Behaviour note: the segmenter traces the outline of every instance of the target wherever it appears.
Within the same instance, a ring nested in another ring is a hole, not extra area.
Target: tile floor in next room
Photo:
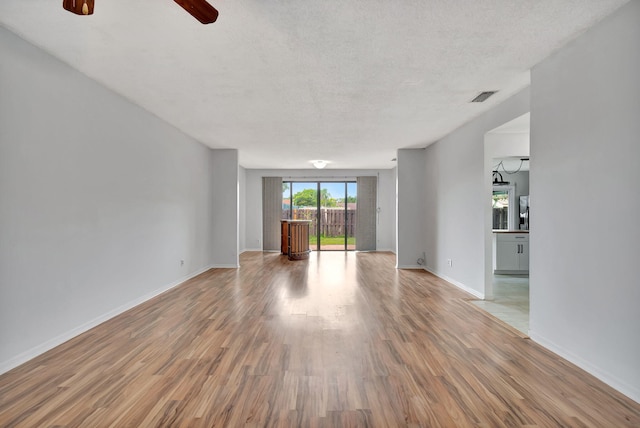
[[[529,275],[499,275],[495,274],[493,278],[493,298],[489,300],[478,300],[472,302],[479,307],[528,336],[529,332]]]

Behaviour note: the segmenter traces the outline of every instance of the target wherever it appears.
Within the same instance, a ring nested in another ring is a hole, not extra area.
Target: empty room
[[[634,264],[640,259],[640,168],[640,0],[445,1],[244,2],[120,0],[0,1],[0,427],[200,426],[391,427],[539,426],[640,427],[640,276]]]

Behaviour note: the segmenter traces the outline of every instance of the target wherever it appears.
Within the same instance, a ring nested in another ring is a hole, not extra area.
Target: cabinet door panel
[[[498,240],[497,244],[496,253],[496,270],[519,270],[519,255],[518,250],[520,243],[511,241],[502,241]]]
[[[519,269],[524,271],[524,270],[528,271],[529,269],[529,242],[520,242],[521,248],[519,256]]]

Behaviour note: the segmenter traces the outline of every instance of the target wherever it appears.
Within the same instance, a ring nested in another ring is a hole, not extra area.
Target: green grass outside
[[[321,245],[344,245],[345,237],[343,236],[326,237],[323,235],[321,235]],[[317,235],[312,235],[309,239],[310,245],[317,245]],[[347,237],[347,245],[355,245],[355,237]]]

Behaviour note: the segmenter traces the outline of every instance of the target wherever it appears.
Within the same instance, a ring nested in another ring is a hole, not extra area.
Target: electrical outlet
[[[180,265],[183,266],[184,266],[184,260],[180,260]]]
[[[447,265],[450,267],[452,267],[452,259],[447,259]]]

